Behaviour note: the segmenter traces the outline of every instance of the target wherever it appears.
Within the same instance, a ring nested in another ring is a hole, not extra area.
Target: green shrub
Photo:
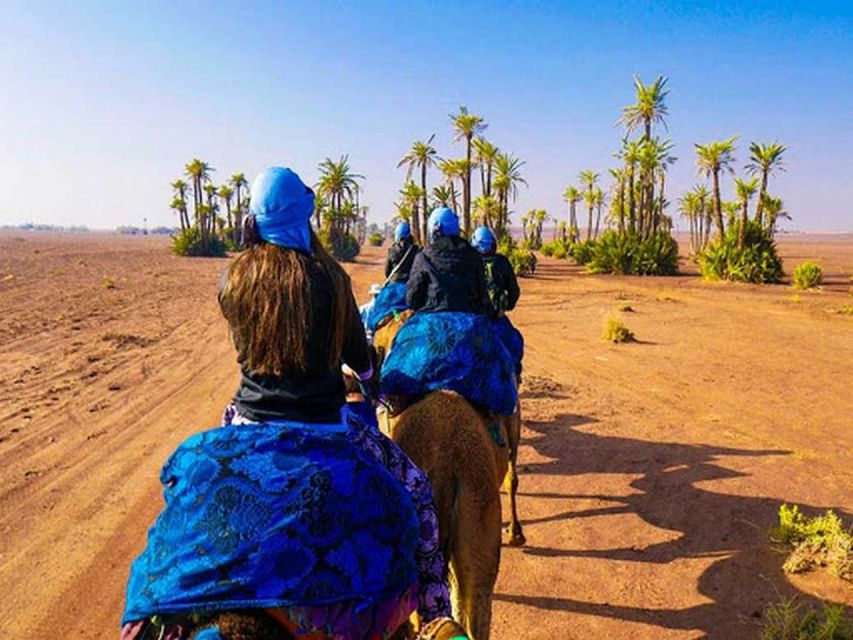
[[[360,248],[357,239],[351,234],[347,234],[337,229],[322,229],[318,235],[321,242],[332,255],[337,259],[341,261],[352,261],[359,254]]]
[[[368,241],[371,246],[379,247],[383,245],[385,238],[382,233],[377,231],[370,234],[368,238]]]
[[[818,287],[822,282],[822,269],[818,264],[812,261],[806,261],[797,266],[794,270],[792,280],[793,286],[799,289],[806,290]]]
[[[579,264],[584,265],[588,263],[592,258],[596,240],[586,240],[572,244],[568,251],[569,255]]]
[[[535,271],[537,264],[537,260],[536,256],[524,242],[520,243],[516,243],[509,234],[498,239],[497,253],[506,256],[511,264],[516,275],[521,276],[525,276],[532,275]]]
[[[614,230],[608,230],[598,238],[591,251],[591,256],[586,265],[589,271],[595,273],[609,273],[635,275],[673,275],[678,270],[678,244],[667,231],[659,231],[646,238],[638,234],[626,231],[621,233]]]
[[[621,321],[613,317],[609,317],[606,321],[603,335],[603,339],[615,343],[622,343],[632,341],[635,339],[633,332],[628,329]]]
[[[802,606],[793,599],[786,599],[778,604],[768,606],[765,612],[765,625],[760,636],[761,640],[853,640],[853,620],[845,614],[845,606],[825,603],[820,610],[812,609],[802,612]]]
[[[561,238],[557,238],[549,242],[541,244],[540,250],[542,254],[548,257],[554,257],[560,259],[566,259],[571,248],[571,243]]]
[[[197,257],[225,257],[227,248],[225,244],[221,238],[215,234],[208,235],[206,244],[202,242],[201,234],[197,227],[191,227],[191,228],[179,231],[176,235],[172,236],[172,249],[174,253],[180,256]]]
[[[778,282],[782,274],[782,263],[771,234],[755,221],[750,220],[747,224],[744,249],[739,249],[738,242],[739,224],[730,226],[722,239],[716,239],[698,256],[700,271],[705,280],[724,280],[763,284]]]
[[[843,579],[853,582],[853,535],[848,531],[844,531],[841,519],[833,511],[827,511],[824,515],[808,519],[797,507],[784,504],[779,509],[779,525],[771,530],[770,535],[772,540],[791,547],[792,551],[782,567],[785,571],[791,573],[799,573],[823,566],[827,567],[830,572]]]

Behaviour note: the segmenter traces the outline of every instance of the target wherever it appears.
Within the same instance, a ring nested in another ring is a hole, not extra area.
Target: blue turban
[[[220,628],[217,626],[205,628],[198,632],[194,635],[195,640],[224,640],[224,637],[222,636]]]
[[[444,236],[458,236],[460,231],[458,218],[452,210],[446,207],[441,207],[433,210],[428,219],[428,225],[431,239],[433,239]]]
[[[395,241],[399,241],[405,238],[411,237],[411,231],[410,226],[408,222],[400,222],[396,228],[395,233]]]
[[[487,226],[479,226],[474,232],[470,243],[482,254],[489,254],[495,251],[497,243],[493,233]]]
[[[312,251],[311,243],[310,220],[314,210],[314,192],[303,183],[297,174],[288,168],[278,167],[268,167],[256,177],[251,188],[250,213],[254,215],[258,234],[265,241],[286,248],[295,249],[308,253]]]

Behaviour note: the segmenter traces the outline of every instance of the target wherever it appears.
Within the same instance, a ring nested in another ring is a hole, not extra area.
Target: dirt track
[[[793,296],[791,288],[706,284],[693,277],[638,279],[586,275],[569,263],[543,260],[536,278],[523,281],[521,307],[512,315],[527,341],[520,507],[529,545],[520,549],[504,548],[495,604],[494,637],[499,640],[569,638],[749,638],[755,636],[764,604],[795,592],[853,604],[853,587],[823,573],[792,579],[781,573],[782,556],[769,548],[765,536],[781,501],[796,502],[810,511],[832,507],[853,518],[853,318],[832,312],[853,301],[848,294],[853,263],[853,237],[816,242],[782,239],[788,269],[805,257],[820,257],[830,278],[824,291]],[[214,425],[237,380],[237,370],[215,302],[215,283],[225,260],[180,260],[169,255],[164,239],[10,233],[0,235],[0,638],[116,637],[127,570],[161,504],[157,471],[171,449],[190,433]],[[620,315],[640,341],[613,346],[599,339],[605,316]],[[370,249],[351,270],[360,297],[378,276],[380,253]],[[619,304],[630,304],[634,312],[616,312]]]

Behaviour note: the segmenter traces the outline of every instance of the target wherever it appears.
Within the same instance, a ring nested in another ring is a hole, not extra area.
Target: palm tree
[[[236,173],[231,176],[229,182],[234,191],[234,195],[236,200],[236,208],[234,212],[234,225],[235,233],[234,240],[236,243],[239,239],[238,235],[242,226],[242,218],[245,212],[245,206],[247,203],[242,198],[244,190],[248,188],[248,184],[243,173]]]
[[[446,185],[440,185],[433,188],[432,193],[433,207],[443,206],[446,207],[451,207],[455,194],[452,188]]]
[[[722,141],[714,141],[704,145],[696,144],[697,162],[697,167],[700,174],[713,179],[713,198],[718,237],[722,238],[724,233],[724,225],[722,213],[722,205],[719,176],[722,171],[732,172],[732,165],[735,161],[734,154],[737,135]]]
[[[473,140],[473,148],[476,161],[480,168],[481,180],[481,194],[487,197],[491,196],[493,170],[496,157],[499,152],[498,147],[481,136]]]
[[[628,194],[627,203],[630,232],[636,232],[636,210],[635,173],[636,167],[640,160],[642,146],[641,142],[636,140],[630,141],[626,138],[622,139],[622,148],[618,155],[625,163],[625,170],[627,181],[626,185]]]
[[[426,222],[427,210],[427,194],[429,193],[427,187],[427,171],[430,166],[435,166],[438,156],[436,149],[431,144],[436,134],[432,134],[426,142],[420,141],[415,141],[411,148],[403,158],[398,162],[397,167],[407,165],[407,172],[406,177],[409,181],[415,169],[420,169],[422,198],[421,209],[424,214],[424,222]],[[415,227],[414,240],[418,242],[421,230],[417,228],[417,218],[415,221]]]
[[[452,210],[458,213],[457,192],[455,182],[456,178],[463,178],[465,170],[465,158],[461,159],[448,159],[439,161],[438,166],[440,171],[444,174],[446,182],[451,191]]]
[[[461,106],[459,113],[450,115],[455,132],[454,141],[465,140],[466,144],[466,158],[465,173],[463,177],[463,210],[464,232],[467,236],[470,231],[471,183],[472,140],[474,136],[483,132],[487,126],[481,117],[470,113],[465,106]]]
[[[570,240],[573,243],[577,242],[578,236],[578,230],[576,214],[576,205],[582,197],[580,192],[575,186],[569,185],[565,190],[563,194],[563,200],[569,204],[569,217],[568,221]]]
[[[480,195],[474,200],[473,204],[474,218],[479,222],[491,228],[494,228],[494,223],[500,213],[500,206],[497,201],[493,196]]]
[[[595,198],[594,189],[599,178],[599,174],[591,170],[584,170],[579,175],[579,179],[582,185],[585,187],[584,196],[583,196],[588,208],[588,217],[587,240],[590,240],[592,236],[593,220],[593,210],[595,203]]]
[[[666,126],[664,117],[668,115],[668,110],[664,101],[669,92],[666,88],[667,78],[659,75],[652,84],[646,86],[638,76],[634,76],[634,83],[636,98],[636,102],[623,108],[623,114],[617,124],[624,124],[630,133],[642,125],[644,133],[643,139],[647,141],[651,139],[652,123],[659,123]]]
[[[747,172],[752,176],[761,175],[761,183],[755,217],[758,222],[763,225],[763,218],[764,202],[767,190],[769,176],[776,172],[785,170],[783,157],[786,147],[776,142],[769,144],[758,143],[752,142],[750,146],[750,160],[746,167]]]
[[[345,200],[351,200],[358,186],[358,180],[364,179],[364,176],[352,172],[348,159],[348,155],[342,155],[337,162],[327,158],[319,164],[320,178],[316,186],[317,193],[325,202],[328,206],[332,225],[336,224],[340,219],[342,207]]]
[[[210,173],[215,170],[208,163],[204,162],[197,158],[195,158],[185,166],[185,173],[191,180],[192,184],[194,211],[195,223],[198,227],[202,238],[202,243],[206,246],[207,238],[206,210],[201,207],[204,205],[203,194],[203,185],[210,180]]]
[[[422,189],[412,180],[408,180],[399,192],[403,202],[409,213],[413,235],[416,242],[420,241],[419,237],[421,234],[419,212],[419,207],[423,197]],[[423,243],[426,244],[428,240],[428,232],[424,229],[423,236]],[[425,225],[427,216],[424,211]]]
[[[700,214],[700,207],[698,195],[695,191],[689,191],[679,199],[679,209],[683,217],[688,220],[690,229],[690,241],[691,249],[695,254],[699,249],[699,231],[698,226]]]
[[[781,198],[773,197],[769,193],[765,193],[763,200],[763,209],[766,214],[766,224],[765,228],[767,232],[771,234],[775,233],[775,229],[776,223],[779,218],[792,219],[788,213],[784,208],[784,204]]]
[[[517,198],[519,184],[529,185],[521,174],[521,168],[525,162],[516,157],[504,152],[499,152],[495,159],[495,168],[494,187],[499,205],[498,222],[495,229],[499,237],[508,233],[509,215],[509,202],[510,196],[514,202]]]
[[[754,177],[748,181],[744,181],[739,178],[735,179],[736,190],[741,208],[741,215],[740,226],[738,234],[738,247],[742,250],[745,244],[746,228],[748,221],[748,208],[749,202],[755,194],[758,187],[758,178]]]
[[[594,238],[597,238],[599,232],[601,217],[601,212],[605,199],[604,191],[600,188],[596,188],[593,193],[593,201],[596,208],[596,217]]]
[[[179,217],[182,231],[189,228],[190,224],[187,209],[187,202],[186,197],[188,185],[185,181],[178,179],[170,183],[173,190],[173,199],[170,207],[179,213]]]
[[[224,184],[218,188],[217,194],[225,204],[226,208],[226,218],[228,227],[232,228],[232,234],[234,227],[232,217],[231,204],[231,200],[233,196],[233,189]]]

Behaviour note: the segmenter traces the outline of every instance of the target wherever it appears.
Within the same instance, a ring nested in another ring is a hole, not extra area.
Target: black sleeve
[[[514,309],[520,296],[520,290],[516,276],[509,261],[505,256],[500,256],[504,259],[501,260],[502,268],[504,273],[505,285],[508,295],[508,310]]]
[[[472,260],[472,270],[476,275],[476,291],[477,305],[479,308],[479,313],[491,314],[491,305],[485,273],[485,265],[479,253],[474,250],[474,254]]]
[[[393,245],[389,248],[385,264],[385,278],[387,279],[390,275],[393,269],[396,255],[396,245]]]
[[[352,293],[348,296],[347,327],[342,350],[342,361],[358,374],[365,373],[371,369],[371,360],[364,329],[356,303]]]
[[[421,251],[415,257],[411,269],[407,286],[407,290],[406,301],[409,308],[416,311],[422,308],[426,303],[429,284],[429,276],[425,263],[424,265],[425,257]]]

